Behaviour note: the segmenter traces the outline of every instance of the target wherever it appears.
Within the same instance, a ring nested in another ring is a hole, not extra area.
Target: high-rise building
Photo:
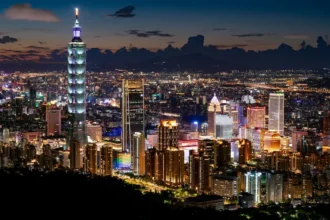
[[[216,123],[215,136],[216,138],[225,139],[231,139],[233,135],[233,118],[228,115],[222,114],[217,114],[216,117]]]
[[[214,150],[214,167],[217,168],[221,168],[226,166],[230,163],[231,159],[231,144],[227,141],[218,141],[213,150]]]
[[[239,141],[239,147],[238,145],[239,151],[239,163],[241,164],[245,164],[251,160],[252,160],[253,151],[252,150],[252,145],[250,141],[246,139],[242,139],[240,140]]]
[[[183,150],[179,150],[177,149],[179,148],[169,147],[165,150],[164,157],[164,177],[163,181],[171,185],[178,186],[183,185],[184,183],[184,171],[185,173],[184,164],[184,152]]]
[[[87,145],[85,151],[86,149],[86,153],[84,161],[84,167],[86,172],[90,172],[92,174],[97,174],[97,145],[95,144],[91,144],[91,143]]]
[[[132,168],[133,172],[137,175],[145,175],[145,139],[143,134],[139,132],[135,132],[133,136],[133,144],[131,152],[132,164]]]
[[[169,147],[171,147],[178,148],[178,144],[179,130],[177,121],[173,120],[163,120],[160,123],[159,127],[158,125],[158,138],[159,150],[165,150]]]
[[[79,141],[82,147],[86,144],[87,140],[85,123],[86,117],[86,88],[85,84],[86,80],[86,44],[82,41],[81,36],[81,28],[79,24],[78,17],[78,9],[76,9],[76,20],[73,29],[73,36],[72,40],[68,45],[68,108],[70,125],[70,129],[68,133],[68,140],[74,138]]]
[[[82,149],[79,141],[75,139],[71,139],[70,142],[70,168],[73,169],[79,169],[83,167],[82,160],[83,151]]]
[[[198,189],[198,185],[199,175],[198,177],[199,169],[199,162],[198,164],[199,157],[199,153],[194,151],[195,150],[190,150],[189,153],[189,185],[190,189],[196,190]]]
[[[284,134],[284,94],[282,93],[270,93],[269,100],[268,113],[269,117],[268,124],[268,130],[273,131],[279,132],[282,137]]]
[[[247,125],[248,127],[261,128],[265,128],[265,113],[266,115],[265,107],[248,107],[247,110]]]
[[[152,149],[147,149],[145,157],[145,164],[146,170],[145,175],[150,178],[152,178],[154,179],[156,175],[156,165],[157,149],[155,148],[150,148]]]
[[[220,102],[219,101],[215,94],[211,101],[208,108],[208,135],[214,137],[216,136],[216,114],[221,112]]]
[[[121,105],[122,111],[122,137],[123,151],[130,152],[132,147],[132,137],[135,132],[139,132],[144,133],[144,114],[145,110],[144,101],[144,79],[140,80],[123,80],[122,85],[122,101]]]
[[[113,162],[112,149],[109,145],[105,145],[101,147],[101,157],[100,170],[102,175],[107,176],[112,176],[113,168]]]
[[[52,109],[47,109],[46,112],[47,130],[47,134],[48,136],[53,135],[57,135],[61,134],[61,109],[57,108],[50,108]]]

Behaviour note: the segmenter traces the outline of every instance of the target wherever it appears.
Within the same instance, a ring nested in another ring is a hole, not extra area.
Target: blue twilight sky
[[[29,2],[19,2],[15,0],[0,0],[0,50],[31,49],[41,47],[52,49],[64,48],[71,39],[71,31],[74,21],[74,8],[77,7],[81,10],[79,19],[83,32],[83,39],[89,48],[94,47],[115,50],[125,46],[143,47],[153,50],[164,48],[170,43],[176,47],[180,47],[187,42],[188,37],[200,34],[205,35],[205,45],[218,45],[223,48],[240,45],[245,49],[262,50],[278,47],[282,43],[286,43],[297,49],[304,39],[308,44],[315,45],[317,36],[326,37],[330,32],[330,1],[266,0],[131,0],[73,0],[26,0]],[[135,6],[130,13],[135,15],[126,17],[106,16],[113,13],[127,6]],[[14,42],[7,42],[7,40],[1,40],[4,35],[18,40]],[[49,18],[52,22],[41,21]]]

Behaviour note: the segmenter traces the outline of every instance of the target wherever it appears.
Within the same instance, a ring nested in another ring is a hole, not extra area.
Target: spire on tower
[[[75,13],[77,21],[78,19],[79,13],[79,9],[77,8],[75,8]]]

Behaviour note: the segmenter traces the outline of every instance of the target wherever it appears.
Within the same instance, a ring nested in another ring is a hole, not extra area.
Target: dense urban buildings
[[[76,9],[76,19],[73,29],[73,37],[64,54],[57,52],[59,57],[68,55],[66,63],[59,61],[58,65],[67,65],[67,69],[51,72],[51,67],[46,72],[14,72],[0,71],[0,174],[18,170],[17,175],[21,176],[29,172],[43,172],[40,176],[56,173],[75,175],[90,181],[111,181],[120,179],[122,184],[132,184],[141,196],[153,198],[154,195],[167,197],[161,203],[181,207],[199,207],[203,209],[228,210],[238,210],[255,207],[261,209],[267,207],[290,210],[294,207],[312,207],[330,203],[330,68],[316,69],[283,70],[272,69],[246,70],[242,68],[212,72],[186,68],[183,72],[180,65],[174,64],[170,71],[166,68],[173,60],[164,60],[163,51],[158,51],[159,57],[146,64],[147,68],[136,68],[125,64],[123,68],[106,67],[107,71],[100,71],[100,63],[87,63],[87,53],[101,57],[107,54],[113,56],[142,51],[134,47],[122,49],[116,52],[106,50],[99,52],[94,48],[87,49],[81,37],[81,29],[78,19],[78,9]],[[202,37],[196,37],[189,40],[188,45],[180,49],[169,48],[165,51],[175,55],[195,49],[188,46]],[[132,29],[130,34],[145,38],[157,35],[164,37],[169,35],[153,31],[143,33]],[[207,57],[191,55],[197,63]],[[293,51],[282,45],[279,51]],[[330,48],[325,41],[324,51]],[[204,50],[217,50],[211,46]],[[138,60],[138,56],[132,56],[132,60]],[[220,66],[217,62],[210,66]]]

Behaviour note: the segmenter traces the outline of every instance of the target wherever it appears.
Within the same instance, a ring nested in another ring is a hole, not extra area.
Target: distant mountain
[[[176,48],[171,45],[164,49],[153,52],[143,48],[132,48],[128,49],[124,47],[114,52],[97,48],[92,48],[87,51],[87,70],[104,71],[120,68],[131,70],[148,71],[186,71],[213,72],[235,69],[311,69],[330,68],[330,47],[322,37],[318,37],[317,42],[317,47],[313,47],[307,44],[303,41],[299,50],[295,50],[290,46],[286,44],[281,44],[278,48],[262,51],[246,51],[242,48],[234,47],[230,49],[218,49],[217,46],[210,45],[204,46],[204,36],[198,35],[189,38],[187,43],[180,48]],[[0,70],[13,71],[19,70],[24,71],[30,70],[33,71],[59,70],[66,71],[65,65],[67,61],[66,54],[66,50],[51,50],[48,55],[41,55],[38,62],[32,62],[25,59],[29,54],[18,53],[13,56],[2,56],[3,61],[0,64]],[[38,52],[33,54],[38,57]]]
[[[163,70],[172,71],[191,71],[204,72],[202,71],[211,72],[216,72],[221,71],[228,70],[235,67],[231,66],[226,62],[212,58],[209,56],[202,53],[194,53],[180,56],[162,57],[157,57],[144,62],[139,63],[134,65],[130,65],[130,67],[138,70],[155,71],[165,71]]]

